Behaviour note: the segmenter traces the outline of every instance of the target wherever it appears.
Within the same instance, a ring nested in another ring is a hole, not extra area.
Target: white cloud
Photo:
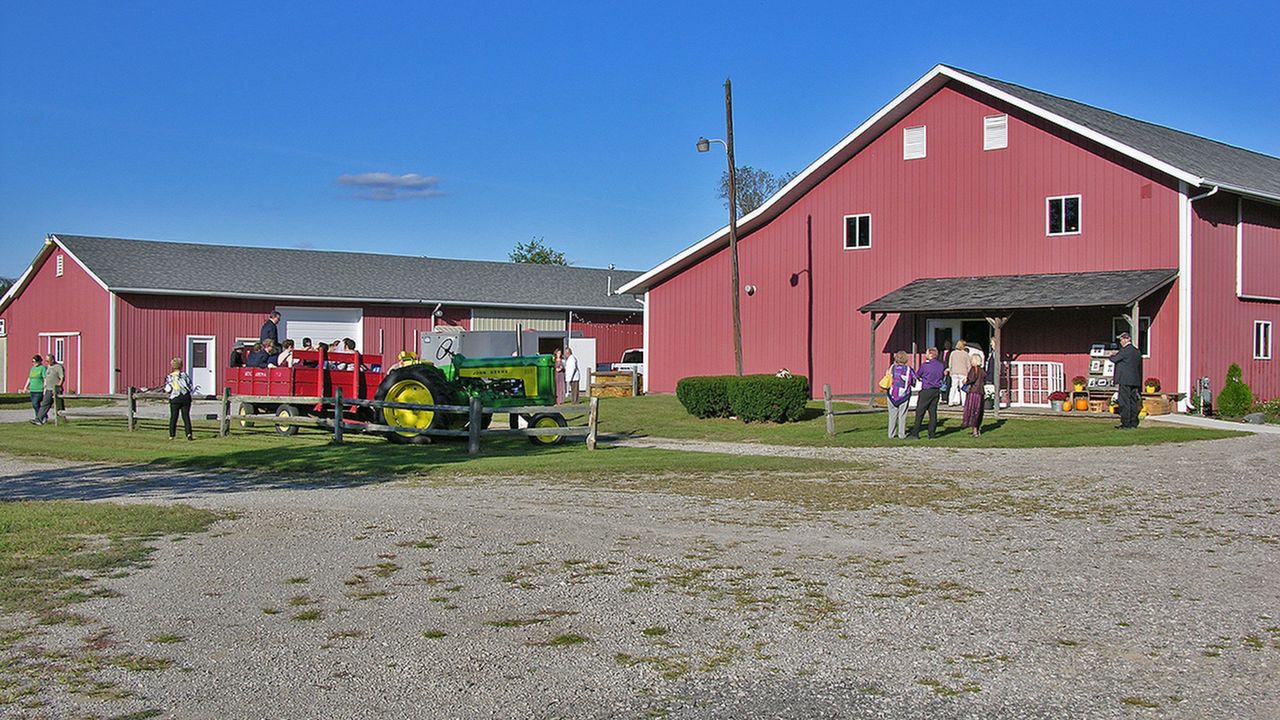
[[[446,194],[438,188],[439,178],[424,176],[413,173],[398,175],[380,172],[373,173],[345,174],[337,178],[338,184],[355,188],[354,197],[367,200],[384,201],[418,198],[437,197]]]

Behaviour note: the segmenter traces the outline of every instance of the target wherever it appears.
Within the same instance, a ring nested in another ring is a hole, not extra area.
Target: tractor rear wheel
[[[390,371],[381,383],[375,395],[376,401],[429,405],[450,404],[451,397],[448,386],[441,373],[430,365],[411,365]],[[439,411],[383,407],[378,412],[382,423],[390,426],[425,429],[440,429],[448,427],[451,421],[450,415]],[[386,436],[390,442],[424,444],[432,442],[430,436],[407,432],[389,432]]]
[[[532,416],[528,422],[528,428],[537,429],[557,427],[566,427],[567,423],[562,415],[558,413],[546,413]],[[564,442],[564,435],[548,434],[546,435],[534,435],[528,436],[530,443],[536,446],[552,446]]]
[[[277,407],[275,414],[275,418],[292,419],[300,416],[301,414],[295,406],[287,404],[282,404]],[[297,434],[300,426],[291,424],[275,424],[276,433],[282,436],[292,436]]]

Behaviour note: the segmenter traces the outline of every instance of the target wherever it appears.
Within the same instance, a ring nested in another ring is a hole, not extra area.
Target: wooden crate
[[[592,374],[589,395],[593,397],[632,397],[632,374],[625,372],[597,372]],[[637,388],[643,388],[643,376],[637,376],[635,382]]]
[[[1173,412],[1173,403],[1166,394],[1143,394],[1142,399],[1143,407],[1146,411],[1148,415],[1163,415]]]

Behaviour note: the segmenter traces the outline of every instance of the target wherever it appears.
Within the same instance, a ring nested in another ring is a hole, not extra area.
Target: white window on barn
[[[1272,356],[1271,348],[1272,346],[1272,323],[1269,321],[1254,321],[1253,359],[1260,360],[1270,360]]]
[[[53,343],[53,354],[58,364],[63,364],[65,361],[66,340],[62,337],[55,337]]]
[[[845,225],[844,246],[845,250],[865,249],[871,247],[871,214],[859,214],[844,216]]]
[[[1151,317],[1139,317],[1138,335],[1132,339],[1144,358],[1150,357],[1149,337],[1151,321]],[[1112,337],[1116,339],[1122,332],[1128,332],[1132,334],[1130,322],[1130,318],[1125,316],[1118,316],[1113,319]]]
[[[926,158],[926,127],[924,126],[905,128],[903,131],[903,160]]]
[[[1002,149],[1006,148],[1008,144],[1008,115],[984,116],[983,121],[983,151]]]
[[[1046,234],[1050,236],[1078,234],[1081,232],[1081,195],[1049,197],[1046,202]]]
[[[56,273],[56,277],[62,277],[64,273],[64,254],[58,254],[55,259]]]

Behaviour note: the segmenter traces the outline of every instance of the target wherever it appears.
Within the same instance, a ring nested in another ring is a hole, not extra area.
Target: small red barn
[[[639,273],[602,269],[354,253],[147,241],[50,234],[29,268],[0,300],[0,326],[5,336],[4,391],[18,391],[24,383],[33,353],[54,353],[66,365],[68,393],[118,392],[129,386],[154,386],[166,374],[170,358],[184,356],[199,386],[213,394],[225,379],[223,367],[235,342],[256,339],[267,314],[278,309],[283,315],[280,338],[325,340],[351,337],[363,351],[392,356],[404,349],[417,350],[420,336],[444,325],[475,330],[510,330],[520,327],[536,333],[540,353],[571,338],[593,339],[598,361],[616,361],[625,349],[641,346],[643,307],[633,298],[611,292]]]
[[[1208,375],[1216,389],[1233,361],[1260,397],[1280,397],[1280,363],[1273,359],[1272,328],[1280,322],[1280,160],[940,64],[931,70],[739,222],[743,343],[746,372],[773,372],[783,367],[809,375],[816,394],[826,382],[838,393],[869,392],[895,350],[917,351],[960,337],[989,349],[1000,323],[1004,386],[1030,390],[1047,367],[1066,377],[1089,373],[1089,348],[1136,324],[1148,376],[1158,377],[1166,390],[1188,392],[1195,378]],[[649,390],[670,392],[684,376],[734,372],[730,297],[724,290],[730,272],[725,227],[620,288],[623,293],[645,292]]]

